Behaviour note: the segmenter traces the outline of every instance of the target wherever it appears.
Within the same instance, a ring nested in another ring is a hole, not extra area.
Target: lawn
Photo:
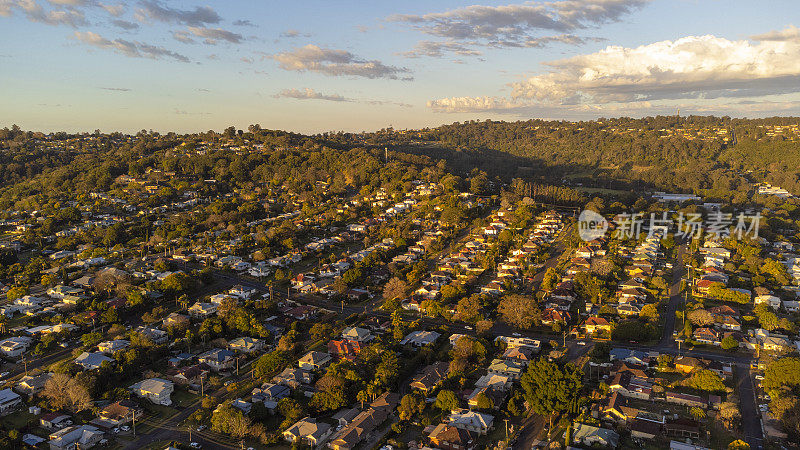
[[[176,389],[173,393],[171,397],[174,405],[180,407],[185,407],[192,404],[201,397],[198,395],[192,394],[187,391],[180,389]]]
[[[31,422],[35,422],[35,416],[31,414],[24,410],[20,410],[0,418],[0,425],[5,429],[9,430],[14,429],[18,430],[23,428]]]

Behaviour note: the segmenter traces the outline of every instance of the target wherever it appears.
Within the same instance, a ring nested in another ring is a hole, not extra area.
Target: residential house
[[[576,423],[573,427],[572,440],[573,443],[592,447],[597,445],[603,447],[617,448],[619,441],[619,435],[615,432],[611,430],[580,423]]]
[[[291,396],[291,389],[286,385],[270,383],[265,383],[259,388],[255,388],[253,389],[251,398],[253,402],[263,402],[266,408],[273,412],[277,407],[278,402],[282,399]]]
[[[527,364],[513,359],[493,359],[487,370],[489,374],[504,375],[516,380],[520,379],[524,371]]]
[[[155,404],[167,406],[171,405],[172,402],[170,397],[174,389],[173,382],[159,378],[149,378],[136,383],[130,387],[130,390],[139,397],[148,399]]]
[[[374,339],[374,336],[369,329],[354,327],[348,327],[343,330],[341,335],[343,339],[365,343],[370,341]]]
[[[233,351],[225,349],[214,348],[198,356],[198,361],[209,366],[214,371],[218,372],[230,369],[234,367],[235,359],[235,355]]]
[[[0,416],[8,414],[16,408],[16,406],[22,403],[22,397],[9,388],[0,390]]]
[[[527,347],[510,347],[505,350],[501,358],[508,360],[512,360],[523,365],[528,365],[532,361],[534,352],[531,348]]]
[[[447,420],[447,423],[452,426],[482,435],[486,435],[493,427],[494,416],[488,414],[472,411],[459,411],[451,413]]]
[[[19,382],[14,386],[14,390],[19,393],[30,397],[42,391],[46,382],[52,375],[52,373],[46,372],[35,375],[24,375]]]
[[[98,350],[104,354],[113,355],[117,351],[122,350],[126,348],[130,345],[130,341],[122,339],[118,339],[114,340],[101,342],[98,346]]]
[[[696,407],[707,408],[707,402],[700,397],[695,395],[678,393],[677,392],[667,391],[665,395],[665,398],[668,403],[673,403],[678,404],[689,407]]]
[[[169,339],[169,335],[166,331],[148,326],[140,326],[135,330],[140,334],[151,341],[156,345],[162,345],[167,343]]]
[[[611,332],[611,324],[605,319],[601,317],[596,317],[588,317],[583,324],[587,334],[594,334],[600,332]]]
[[[0,341],[0,353],[9,358],[16,358],[24,354],[29,348],[32,342],[31,338],[23,336],[18,336],[16,337],[11,337]]]
[[[719,346],[720,342],[719,333],[712,329],[707,327],[701,327],[693,330],[693,339],[698,342],[705,344]]]
[[[686,373],[690,373],[695,370],[702,368],[701,362],[696,358],[688,356],[679,356],[674,362],[676,370],[680,372]]]
[[[250,353],[262,350],[265,346],[265,341],[262,339],[257,339],[249,337],[240,337],[233,340],[228,343],[228,347],[230,350],[237,351],[244,353]]]
[[[168,315],[163,321],[163,326],[166,328],[172,327],[179,328],[184,328],[188,326],[190,322],[190,318],[186,315],[173,312]]]
[[[88,425],[81,425],[64,428],[51,434],[49,444],[50,450],[63,450],[88,449],[98,444],[103,439],[104,433],[94,426]]]
[[[441,361],[430,365],[425,368],[412,379],[410,386],[423,392],[424,393],[428,393],[437,387],[447,376],[449,372],[449,363]]]
[[[217,313],[217,305],[211,303],[201,302],[197,302],[188,309],[189,315],[195,318],[206,318]]]
[[[316,351],[310,351],[298,360],[298,365],[301,369],[311,371],[319,370],[331,362],[332,358],[330,354],[328,353]]]
[[[441,336],[439,333],[430,331],[420,331],[422,330],[409,333],[399,344],[404,345],[409,344],[415,347],[421,347],[435,343],[437,339]]]
[[[476,437],[471,431],[453,426],[448,424],[441,423],[435,426],[431,425],[432,429],[427,436],[431,446],[444,450],[471,450],[475,449]]]
[[[104,362],[113,363],[114,359],[107,356],[102,353],[92,353],[84,352],[75,359],[75,363],[82,366],[86,370],[90,370],[99,369]]]
[[[325,442],[331,434],[333,430],[329,424],[322,422],[317,422],[316,419],[305,417],[294,424],[283,432],[284,439],[290,442],[301,442],[308,445],[313,448],[317,447]]]
[[[650,399],[652,392],[652,384],[647,379],[634,376],[629,372],[622,372],[614,375],[614,377],[608,382],[609,389],[613,392],[617,392],[626,397],[631,397],[646,400]]]
[[[108,405],[101,409],[97,418],[90,422],[94,425],[108,429],[121,426],[126,424],[132,422],[134,418],[139,419],[143,418],[143,409],[139,407],[136,403],[130,400],[121,400]]]
[[[333,357],[343,359],[354,360],[363,348],[362,344],[358,341],[342,340],[331,340],[327,345],[329,354]]]
[[[327,446],[333,450],[354,450],[362,440],[371,432],[380,426],[389,417],[389,412],[383,409],[378,409],[370,408],[359,414],[345,427],[332,437]]]
[[[281,384],[289,387],[295,389],[302,385],[309,385],[312,381],[312,375],[307,371],[300,369],[296,369],[289,367],[274,377],[272,381],[277,384]]]
[[[69,416],[57,411],[45,414],[41,416],[39,422],[41,426],[50,430],[63,428],[67,424],[65,423],[72,418]]]
[[[488,387],[498,390],[505,391],[509,390],[513,385],[514,378],[505,375],[495,374],[488,374],[479,378],[475,383],[475,388]]]

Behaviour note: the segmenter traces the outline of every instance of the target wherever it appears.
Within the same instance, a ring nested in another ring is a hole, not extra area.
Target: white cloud
[[[376,106],[381,106],[385,105],[396,106],[407,108],[412,107],[410,104],[388,100],[361,99],[345,97],[338,94],[325,94],[318,92],[310,88],[297,89],[293,88],[283,90],[272,96],[275,98],[288,98],[300,100],[321,100],[337,102],[358,103]]]
[[[453,53],[459,55],[465,56],[470,55],[480,55],[481,52],[473,49],[461,43],[450,41],[443,42],[426,40],[418,42],[412,50],[402,53],[403,56],[411,58],[416,58],[421,56],[436,57],[442,57],[447,52]]]
[[[551,71],[509,84],[512,91],[509,99],[489,101],[484,96],[470,100],[460,97],[431,101],[428,106],[439,111],[463,112],[470,109],[478,111],[536,106],[541,107],[552,106],[625,104],[671,100],[704,100],[718,98],[751,98],[800,92],[800,40],[733,41],[723,38],[707,35],[686,37],[673,41],[663,41],[632,48],[610,46],[597,52],[546,63]]]
[[[331,76],[357,76],[369,78],[381,78],[396,79],[400,78],[409,79],[410,76],[405,75],[409,69],[386,65],[376,60],[365,60],[357,57],[348,51],[323,48],[310,44],[288,52],[283,52],[268,56],[279,62],[281,69],[292,71],[312,71]]]
[[[0,0],[0,16],[11,16],[15,8],[20,10],[28,20],[53,26],[62,25],[67,25],[75,28],[88,24],[83,12],[75,8],[75,4],[69,3],[59,4],[59,6],[67,6],[69,9],[61,10],[57,10],[53,9],[47,10],[34,0]]]
[[[276,98],[289,98],[303,100],[311,99],[332,101],[339,102],[348,102],[353,101],[338,94],[331,94],[329,95],[318,92],[310,88],[306,88],[302,89],[286,89],[273,96]]]
[[[202,26],[205,24],[215,24],[220,23],[221,19],[217,12],[208,6],[196,7],[192,10],[182,10],[165,6],[162,2],[153,0],[143,0],[141,3],[142,7],[137,10],[136,14],[137,20],[144,21],[153,20],[168,23],[177,23],[192,26]]]
[[[390,21],[405,23],[428,35],[495,47],[539,47],[547,43],[559,42],[576,45],[584,41],[570,33],[574,31],[621,20],[621,18],[645,5],[650,0],[590,0],[582,1],[566,0],[551,2],[529,2],[518,4],[495,6],[473,5],[444,12],[419,15],[395,14],[386,19]],[[539,36],[541,32],[560,32],[555,36]]]
[[[762,34],[751,36],[751,39],[757,41],[800,41],[800,29],[792,25],[790,25],[783,30],[775,31],[775,30]]]
[[[129,41],[117,38],[113,40],[107,39],[96,33],[90,31],[84,32],[76,31],[72,37],[78,41],[91,46],[103,49],[111,50],[129,57],[157,59],[167,58],[182,62],[190,62],[187,57],[159,46],[152,45],[136,41]]]
[[[210,45],[216,45],[217,42],[221,40],[237,44],[241,43],[243,39],[242,35],[219,28],[193,27],[191,26],[187,28],[192,34],[198,37],[205,38],[204,42]]]
[[[101,3],[100,6],[109,14],[113,16],[118,17],[125,13],[126,8],[123,3],[113,4],[105,4]]]
[[[440,112],[458,113],[463,112],[514,110],[520,106],[507,99],[500,97],[490,97],[484,96],[482,97],[454,97],[428,101],[427,106],[435,111]]]

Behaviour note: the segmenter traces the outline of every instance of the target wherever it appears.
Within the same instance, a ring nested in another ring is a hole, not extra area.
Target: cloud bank
[[[673,41],[661,41],[633,48],[610,46],[597,52],[545,63],[550,68],[549,72],[509,84],[511,91],[509,98],[487,97],[452,97],[429,101],[428,106],[436,111],[455,112],[497,110],[536,106],[604,105],[616,103],[635,103],[668,100],[701,100],[723,98],[742,98],[789,94],[800,92],[800,39],[792,28],[744,40],[733,41],[711,35],[686,37]]]

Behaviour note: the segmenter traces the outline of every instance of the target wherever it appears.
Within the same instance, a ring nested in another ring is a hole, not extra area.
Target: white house
[[[4,340],[0,341],[0,353],[7,357],[14,358],[21,356],[25,352],[27,351],[31,344],[32,340],[28,337],[12,337]]]
[[[0,390],[0,415],[4,415],[12,411],[16,406],[20,404],[22,400],[20,395],[19,395],[9,388],[5,388],[7,389]]]
[[[487,434],[493,427],[494,416],[488,414],[471,411],[465,411],[463,412],[453,412],[449,417],[448,422],[453,426],[483,435]]]
[[[75,359],[75,363],[81,365],[86,370],[91,370],[100,368],[103,362],[108,362],[110,363],[114,361],[114,359],[106,356],[102,353],[93,353],[83,352],[79,357]]]
[[[168,406],[172,404],[170,396],[174,390],[173,382],[159,378],[150,378],[134,384],[130,388],[133,393],[142,398],[146,398],[156,404]]]
[[[374,337],[370,331],[366,329],[357,327],[348,327],[343,330],[341,338],[361,342],[368,342],[374,339]]]
[[[51,434],[49,444],[51,450],[63,450],[88,449],[99,443],[103,438],[104,433],[96,427],[89,425],[82,425],[65,428]]]
[[[211,316],[217,312],[217,306],[212,303],[197,302],[188,309],[188,313],[193,317],[198,318],[205,318]]]
[[[130,345],[129,341],[122,339],[118,339],[114,340],[101,342],[98,346],[99,351],[105,354],[112,354],[118,351],[126,348]]]

